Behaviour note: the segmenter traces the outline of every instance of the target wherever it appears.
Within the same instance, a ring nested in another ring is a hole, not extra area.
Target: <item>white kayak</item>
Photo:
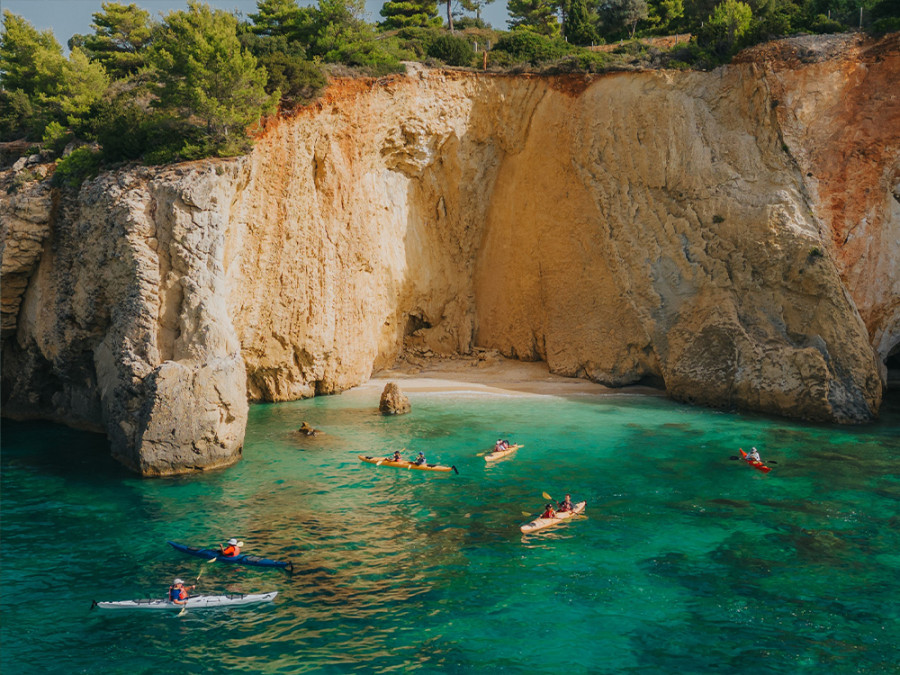
[[[582,513],[586,506],[586,502],[582,501],[574,505],[572,511],[560,512],[553,518],[538,518],[520,527],[521,531],[526,534],[561,523],[575,515]]]
[[[186,603],[187,609],[199,609],[251,604],[273,601],[278,591],[259,594],[235,594],[214,596],[210,595],[198,595],[189,597]],[[180,605],[165,599],[149,599],[101,602],[94,602],[93,606],[103,609],[126,609],[181,610],[185,605]]]
[[[507,456],[511,454],[523,446],[522,444],[516,444],[510,445],[507,449],[500,451],[496,451],[488,453],[484,458],[486,462],[494,461],[503,457]]]

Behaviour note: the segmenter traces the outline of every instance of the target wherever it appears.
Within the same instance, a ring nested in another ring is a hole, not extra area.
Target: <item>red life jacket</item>
[[[232,545],[228,545],[222,552],[223,555],[229,557],[237,556],[240,552],[240,549],[237,547]]]

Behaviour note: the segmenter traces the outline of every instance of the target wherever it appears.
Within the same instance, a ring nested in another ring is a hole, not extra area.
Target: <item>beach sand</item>
[[[491,352],[482,352],[475,356],[461,356],[447,357],[407,355],[392,368],[375,373],[368,382],[354,389],[359,390],[377,389],[379,393],[388,382],[395,382],[404,393],[461,391],[475,393],[560,395],[608,395],[637,394],[657,396],[665,396],[665,391],[647,386],[609,387],[583,379],[566,377],[552,374],[545,362],[524,362],[505,358]]]

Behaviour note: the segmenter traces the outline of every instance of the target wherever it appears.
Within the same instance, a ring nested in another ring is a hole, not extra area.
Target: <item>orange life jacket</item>
[[[222,552],[223,556],[232,557],[238,555],[240,552],[240,548],[236,546],[232,545],[228,545]]]

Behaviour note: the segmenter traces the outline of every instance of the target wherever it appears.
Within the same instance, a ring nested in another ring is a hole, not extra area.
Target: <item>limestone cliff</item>
[[[502,76],[418,69],[403,77],[335,83],[320,102],[290,119],[273,120],[248,157],[165,168],[119,170],[85,185],[78,196],[54,200],[43,182],[28,183],[3,199],[3,414],[48,417],[105,429],[117,458],[145,475],[168,474],[228,464],[238,459],[250,400],[285,400],[346,389],[393,362],[404,348],[421,347],[440,353],[467,353],[479,345],[525,360],[545,360],[554,372],[615,385],[656,380],[680,400],[828,421],[861,422],[876,416],[883,387],[883,362],[900,341],[898,270],[898,103],[891,93],[871,95],[875,83],[897,82],[900,70],[897,36],[873,44],[852,36],[828,39],[828,52],[797,60],[803,41],[783,42],[712,73],[637,72],[585,77]],[[864,113],[857,131],[847,119]],[[838,209],[841,193],[853,205]]]

